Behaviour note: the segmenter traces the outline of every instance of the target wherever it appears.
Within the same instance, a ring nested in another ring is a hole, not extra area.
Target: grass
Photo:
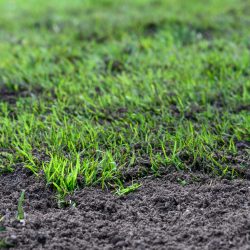
[[[23,190],[22,189],[21,194],[18,201],[18,209],[17,216],[17,220],[22,221],[24,220],[24,215],[25,217],[24,212],[23,205],[25,198],[25,191]]]
[[[244,177],[244,172],[249,166],[250,119],[249,111],[250,99],[250,42],[249,18],[250,2],[243,0],[200,1],[165,0],[91,1],[68,1],[0,0],[1,17],[0,46],[0,174],[13,171],[19,163],[37,175],[41,176],[62,195],[84,186],[98,185],[104,188],[116,189],[118,194],[125,194],[139,187],[139,183],[124,188],[126,182],[136,180],[140,176],[152,174],[158,175],[175,170],[201,171],[229,178],[233,178],[239,175]]]
[[[7,249],[15,246],[13,245],[15,244],[12,244],[5,242],[5,240],[0,239],[0,247],[3,249]]]
[[[133,192],[138,189],[141,185],[137,183],[133,183],[133,184],[127,187],[123,187],[122,184],[117,191],[115,193],[120,196],[122,196],[130,193]]]

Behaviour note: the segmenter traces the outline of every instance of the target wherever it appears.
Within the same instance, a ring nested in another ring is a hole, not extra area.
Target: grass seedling
[[[23,206],[24,201],[25,197],[25,191],[23,190],[22,189],[21,194],[18,201],[18,205],[17,218],[18,221],[23,221],[25,216]]]
[[[115,192],[115,194],[117,194],[119,196],[127,195],[128,194],[135,191],[140,187],[141,187],[141,184],[137,183],[134,183],[129,186],[125,187],[121,185]]]
[[[179,178],[177,180],[180,185],[182,186],[186,186],[187,185],[187,181],[183,179]]]

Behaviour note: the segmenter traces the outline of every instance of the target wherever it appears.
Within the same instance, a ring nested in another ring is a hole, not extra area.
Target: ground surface
[[[38,181],[26,171],[21,170],[12,175],[3,176],[0,180],[1,213],[6,213],[6,218],[2,224],[8,231],[1,233],[8,244],[14,244],[16,249],[146,249],[250,249],[250,180],[236,180],[232,181],[226,180],[212,179],[207,176],[199,174],[188,175],[183,173],[167,175],[157,178],[150,177],[141,180],[143,186],[136,192],[123,197],[116,196],[97,188],[86,188],[69,197],[77,206],[59,209],[52,193],[48,191],[44,184]],[[24,206],[25,214],[25,226],[16,220],[17,202],[20,194],[19,189],[26,189],[26,200]],[[180,185],[178,179],[186,179],[186,186]]]
[[[106,0],[95,1],[89,0],[0,0],[0,205],[0,246],[25,249],[48,248],[96,248],[148,248],[247,249],[249,244],[250,112],[250,0],[188,0],[128,0],[124,1]]]

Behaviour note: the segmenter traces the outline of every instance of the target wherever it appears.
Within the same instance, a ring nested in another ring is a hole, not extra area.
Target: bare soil
[[[98,188],[85,188],[76,192],[67,199],[69,206],[62,208],[58,208],[58,204],[55,198],[55,193],[48,188],[42,180],[38,179],[20,166],[16,172],[2,175],[0,179],[0,212],[3,217],[0,227],[0,236],[2,247],[13,249],[217,249],[250,249],[250,180],[220,180],[201,174],[176,173],[163,176],[161,178],[149,177],[141,179],[142,187],[135,192],[121,198],[108,191],[104,191]],[[25,218],[25,223],[21,223],[16,219],[17,209],[17,203],[22,189],[25,189],[25,200],[24,204]]]

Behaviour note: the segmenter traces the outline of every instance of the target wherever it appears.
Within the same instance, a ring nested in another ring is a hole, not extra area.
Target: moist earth
[[[54,192],[40,179],[29,173],[29,171],[20,167],[13,173],[5,174],[0,177],[0,236],[2,247],[7,247],[11,249],[217,249],[250,249],[250,181],[238,179],[234,180],[228,180],[210,177],[201,173],[190,174],[186,173],[175,173],[164,175],[159,178],[153,177],[141,178],[139,181],[142,185],[138,190],[125,196],[120,197],[107,190],[102,190],[96,187],[84,188],[67,197],[68,206],[59,209]],[[18,201],[22,189],[25,189],[25,200],[23,206],[25,213],[25,222],[19,222],[16,218]]]

